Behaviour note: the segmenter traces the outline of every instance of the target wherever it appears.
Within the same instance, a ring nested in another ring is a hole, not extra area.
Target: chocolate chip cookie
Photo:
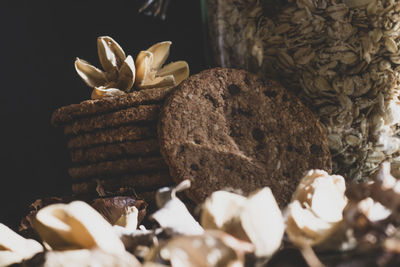
[[[97,146],[88,148],[84,148],[76,149],[71,151],[71,158],[73,163],[94,163],[103,161],[112,160],[124,157],[128,157],[144,155],[144,156],[149,155],[159,154],[159,146],[158,139],[146,139],[148,140],[129,141],[118,143]]]
[[[158,88],[156,89],[148,89],[134,92],[121,96],[101,98],[102,99],[88,100],[84,101],[79,104],[74,104],[62,107],[56,110],[53,114],[50,122],[55,126],[63,125],[72,121],[78,118],[85,117],[96,114],[101,114],[136,106],[143,105],[156,104],[162,102],[163,100],[171,90],[170,88]]]
[[[246,194],[260,187],[270,186],[280,206],[285,207],[304,172],[310,169],[322,169],[331,172],[331,159],[326,137],[319,123],[311,111],[277,82],[270,80],[262,80],[257,76],[242,70],[216,68],[201,72],[188,78],[177,87],[168,98],[160,116],[159,127],[159,136],[161,152],[168,165],[173,179],[178,183],[185,179],[192,180],[192,187],[187,192],[189,197],[198,203],[203,201],[213,191],[226,188],[239,189]]]

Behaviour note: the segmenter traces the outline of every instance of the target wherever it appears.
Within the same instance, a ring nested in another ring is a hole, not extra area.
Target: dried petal
[[[96,87],[104,85],[106,82],[106,78],[104,72],[93,66],[86,61],[76,58],[75,63],[75,68],[77,72],[79,75],[88,86],[92,87]]]
[[[115,86],[119,89],[123,91],[129,92],[131,89],[134,83],[136,70],[135,69],[135,65],[132,57],[130,55],[128,56],[127,56],[120,69],[119,69],[117,85]]]
[[[139,87],[143,84],[147,82],[149,80],[154,79],[155,75],[155,72],[151,70],[151,65],[153,61],[153,55],[151,52],[147,51],[141,51],[138,55],[136,59],[136,74],[135,85]]]
[[[345,190],[345,182],[343,176],[334,175],[330,175],[324,171],[320,170],[310,170],[303,178],[300,182],[295,192],[292,197],[292,201],[287,210],[287,232],[289,237],[292,242],[300,246],[308,245],[313,246],[325,241],[343,219],[343,210],[347,204],[347,200],[344,194]]]
[[[247,199],[243,196],[234,193],[223,191],[216,191],[211,194],[206,200],[203,205],[202,209],[201,220],[201,225],[206,229],[219,229],[225,231],[229,233],[228,229],[233,228],[228,225],[232,223],[235,218],[239,216]]]
[[[45,254],[45,257],[43,267],[51,267],[55,266],[59,267],[78,266],[85,266],[108,267],[140,267],[141,265],[139,261],[131,254],[125,251],[125,252],[119,254],[115,254],[110,251],[106,251],[99,249],[77,249],[79,250],[59,251],[50,251]]]
[[[283,218],[280,210],[271,190],[267,187],[266,187],[251,194],[245,203],[242,211],[240,215],[241,224],[249,239],[255,245],[255,255],[259,257],[269,257],[278,250],[281,244],[285,228]]]
[[[233,237],[225,233],[213,230],[215,231],[206,231],[203,235],[185,236],[178,236],[170,240],[158,250],[156,254],[152,255],[146,260],[157,261],[157,257],[162,261],[169,261],[172,266],[191,266],[195,267],[210,266],[244,266],[244,254],[253,250],[252,244],[237,240]]]
[[[114,232],[111,225],[95,210],[90,206],[84,202],[80,201],[74,201],[69,204],[56,204],[50,205],[40,210],[37,214],[34,223],[34,227],[42,239],[54,249],[61,250],[71,248],[92,248],[97,247],[111,253],[119,254],[123,254],[125,249],[121,241]]]
[[[19,235],[3,224],[0,223],[0,266],[7,266],[12,264],[17,263],[30,258],[36,254],[43,251],[42,245],[36,241],[31,239],[26,239]]]
[[[93,99],[97,99],[107,97],[111,97],[123,95],[125,94],[124,92],[118,89],[114,88],[107,88],[102,86],[100,87],[94,87],[94,90],[92,91],[91,98]]]
[[[171,47],[172,42],[168,41],[163,41],[165,42],[160,42],[155,44],[146,50],[151,53],[152,53],[154,57],[151,67],[154,70],[159,70],[165,62],[169,55],[170,45]]]
[[[106,36],[97,38],[97,42],[98,54],[100,62],[102,66],[107,73],[112,73],[116,71],[117,72],[122,65],[126,58],[126,57],[124,52],[117,42],[112,39],[113,38]]]
[[[166,65],[155,74],[159,77],[171,75],[174,77],[175,84],[177,85],[179,84],[189,76],[189,67],[186,61],[177,61],[177,62],[173,62]]]
[[[157,77],[153,79],[140,85],[140,88],[143,89],[157,88],[168,87],[172,87],[177,85],[176,83],[173,75],[167,75],[169,76]]]
[[[187,183],[190,187],[190,180],[184,180],[174,188],[175,187],[169,188],[161,188],[157,193],[156,199],[159,205],[162,205],[161,209],[160,209],[150,216],[154,219],[159,223],[161,227],[166,228],[170,228],[177,233],[189,235],[194,235],[201,234],[205,231],[203,229],[190,213],[183,202],[176,197],[177,189],[185,189]]]

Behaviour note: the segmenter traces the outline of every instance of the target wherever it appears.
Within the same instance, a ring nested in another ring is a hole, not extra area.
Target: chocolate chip
[[[319,154],[323,152],[321,146],[313,144],[310,146],[310,153],[315,154]]]
[[[299,154],[303,154],[303,150],[299,149],[300,148],[295,148],[295,151]]]
[[[241,90],[240,87],[235,84],[231,84],[228,86],[228,90],[231,95],[235,95],[239,94]]]
[[[233,169],[233,167],[231,166],[224,166],[224,170],[225,169],[229,171],[232,171]]]
[[[252,134],[253,138],[259,142],[260,142],[264,139],[265,135],[263,131],[262,130],[258,128],[254,128],[252,132]]]
[[[258,144],[255,149],[257,150],[255,151],[259,151],[265,149],[265,144]]]
[[[191,170],[195,171],[199,170],[199,168],[197,164],[191,164],[190,167]]]
[[[199,144],[197,145],[201,144],[201,141],[199,139],[196,139],[194,140],[195,144]]]
[[[248,76],[246,75],[244,79],[245,84],[249,86],[250,82]]]
[[[241,108],[238,108],[238,113],[248,118],[252,116],[252,112],[249,110],[245,110]]]
[[[216,99],[215,99],[209,94],[205,94],[205,95],[204,97],[211,102],[214,107],[216,108],[218,107],[218,103]]]
[[[273,98],[277,96],[277,92],[270,90],[266,90],[265,92],[264,90],[264,95],[268,97]]]

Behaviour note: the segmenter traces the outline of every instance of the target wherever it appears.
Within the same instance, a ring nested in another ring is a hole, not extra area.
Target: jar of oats
[[[367,180],[385,159],[392,163],[392,173],[400,177],[400,142],[399,135],[400,117],[399,84],[400,56],[400,1],[391,0],[209,0],[203,3],[206,11],[210,39],[216,64],[225,67],[243,68],[262,76],[280,81],[286,88],[299,96],[305,104],[313,110],[323,125],[327,135],[334,163],[333,172],[344,176],[348,180]]]

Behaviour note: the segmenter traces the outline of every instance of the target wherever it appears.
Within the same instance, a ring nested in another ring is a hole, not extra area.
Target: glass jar
[[[245,69],[266,78],[277,80],[294,93],[312,110],[319,119],[326,133],[333,159],[333,171],[344,176],[349,180],[367,180],[379,167],[382,162],[387,160],[392,162],[392,172],[400,176],[400,139],[398,135],[400,126],[400,2],[388,0],[214,0],[204,1],[203,6],[206,12],[211,46],[215,62],[219,66]]]

